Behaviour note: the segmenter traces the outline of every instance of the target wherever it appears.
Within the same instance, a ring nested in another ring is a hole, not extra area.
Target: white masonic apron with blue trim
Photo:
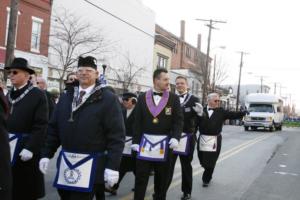
[[[217,148],[217,136],[204,135],[200,135],[200,139],[199,150],[201,151],[212,152],[216,152]]]
[[[14,133],[9,133],[9,139],[10,151],[11,159],[11,163],[13,166],[17,158],[18,157],[21,150],[20,145],[21,139],[25,137],[28,137],[28,134]]]
[[[61,189],[77,191],[84,192],[91,192],[93,188],[95,175],[96,171],[97,162],[100,154],[98,153],[89,154],[83,153],[78,153],[68,152],[61,150],[59,158],[57,162],[57,172],[56,177],[54,182],[54,186]]]
[[[168,136],[164,135],[159,135],[143,134],[140,145],[140,149],[137,158],[142,160],[157,161],[165,161],[167,157],[168,149]]]
[[[131,148],[132,142],[132,137],[128,136],[126,136],[125,143],[123,151],[123,155],[126,156],[131,156],[132,152]]]
[[[173,153],[179,155],[188,155],[190,148],[190,141],[192,138],[192,134],[184,133],[182,133],[179,143],[178,147],[173,150]]]

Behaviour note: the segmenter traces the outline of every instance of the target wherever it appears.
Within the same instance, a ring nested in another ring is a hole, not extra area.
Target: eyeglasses
[[[17,75],[18,73],[18,71],[8,71],[8,75],[9,74]]]
[[[214,100],[215,103],[219,103],[221,101],[219,100]]]

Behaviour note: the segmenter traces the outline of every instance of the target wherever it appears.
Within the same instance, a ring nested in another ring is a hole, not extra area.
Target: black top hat
[[[127,93],[123,93],[122,98],[123,99],[135,97],[133,98],[137,98],[137,95],[133,93],[129,92],[125,92]]]
[[[29,67],[28,62],[26,59],[19,57],[21,58],[14,58],[14,59],[11,64],[10,66],[4,68],[7,70],[14,69],[18,69],[26,71],[30,74],[35,74],[35,71]]]
[[[91,67],[97,70],[97,67],[96,62],[97,62],[96,58],[92,57],[93,56],[81,57],[81,55],[78,59],[78,67]]]

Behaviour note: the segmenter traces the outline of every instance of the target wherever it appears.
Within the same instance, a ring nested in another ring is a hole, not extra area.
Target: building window
[[[158,57],[157,62],[157,68],[167,68],[168,62],[168,57],[164,56],[160,54],[157,54],[157,59]]]
[[[187,45],[186,50],[186,56],[189,58],[191,58],[191,50]]]
[[[40,48],[41,32],[41,28],[43,21],[44,20],[34,17],[32,17],[32,26],[31,43],[31,51],[40,53]]]
[[[5,43],[5,45],[7,45],[8,33],[9,27],[10,13],[10,9],[11,8],[7,7],[7,13],[6,28]],[[17,19],[16,23],[16,27],[15,40],[15,48],[16,46],[17,37],[18,27],[18,20],[20,14],[22,14],[18,11]]]

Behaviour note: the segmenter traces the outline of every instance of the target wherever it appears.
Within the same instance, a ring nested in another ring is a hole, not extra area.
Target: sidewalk
[[[292,129],[288,128],[289,130],[288,136],[286,141],[280,146],[269,161],[266,167],[263,172],[253,183],[248,190],[241,199],[246,200],[295,200],[300,199],[300,137],[300,128],[294,128]]]

